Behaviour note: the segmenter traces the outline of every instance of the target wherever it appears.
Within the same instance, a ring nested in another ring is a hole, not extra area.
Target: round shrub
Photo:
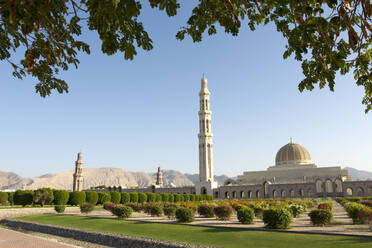
[[[98,193],[94,191],[87,191],[85,192],[86,194],[86,202],[90,203],[94,205],[96,205],[98,201]]]
[[[147,202],[147,195],[146,194],[141,192],[141,193],[138,194],[138,203],[143,203]]]
[[[133,203],[138,203],[138,193],[136,192],[131,192],[130,195],[130,202]]]
[[[68,203],[69,197],[69,192],[65,190],[56,190],[53,192],[54,196],[54,205],[66,205]]]
[[[158,216],[158,217],[162,215],[163,213],[163,208],[159,205],[154,205],[150,207],[150,215],[153,216]]]
[[[327,209],[313,209],[309,214],[309,216],[313,225],[316,226],[324,226],[328,225],[331,221],[333,217],[332,211]]]
[[[108,192],[98,192],[98,200],[97,204],[102,205],[105,203],[110,202],[111,200],[111,194]]]
[[[155,193],[148,192],[147,194],[146,192],[147,198],[147,202],[155,202],[156,201],[156,197]]]
[[[33,203],[34,195],[34,191],[28,190],[17,190],[14,195],[14,199],[15,205],[22,205],[23,207],[27,205],[31,205]]]
[[[290,226],[291,222],[293,218],[292,213],[287,208],[283,207],[277,207],[279,208],[275,208],[264,210],[263,213],[263,223],[264,221],[266,227],[274,229],[288,229]]]
[[[40,188],[35,191],[34,198],[34,203],[42,206],[47,205],[51,205],[54,199],[53,192],[50,188]]]
[[[132,208],[129,207],[124,205],[117,205],[112,207],[112,213],[116,216],[121,219],[125,219],[131,217],[132,213]]]
[[[226,220],[230,219],[232,212],[232,207],[229,205],[222,205],[214,208],[214,212],[216,216],[219,220]]]
[[[206,204],[202,204],[198,207],[198,211],[199,215],[200,215],[206,218],[210,218],[215,216],[214,211],[214,206]]]
[[[57,213],[63,213],[65,210],[66,206],[64,205],[56,205],[55,204],[54,209]]]
[[[240,208],[237,212],[237,217],[240,223],[245,224],[252,224],[254,220],[254,217],[255,215],[253,210],[249,208]]]
[[[8,193],[6,192],[0,192],[0,205],[8,205]]]
[[[178,208],[176,211],[176,218],[178,222],[183,223],[189,223],[193,221],[194,219],[194,213],[191,209],[183,207],[182,208]]]
[[[165,206],[163,210],[165,215],[170,219],[176,218],[175,217],[176,212],[177,208],[177,205],[172,204],[170,205]]]
[[[122,204],[126,204],[130,202],[130,194],[127,192],[122,192],[121,195],[121,202]]]
[[[95,207],[96,206],[90,203],[86,202],[84,204],[83,202],[80,206],[80,212],[86,214],[87,214],[93,211]]]
[[[85,192],[81,191],[73,191],[75,192],[70,192],[70,201],[69,199],[70,204],[75,206],[80,205],[84,203],[85,203],[86,197]]]
[[[165,193],[163,193],[162,195],[161,193],[162,202],[168,202],[169,200],[169,194]]]
[[[323,201],[318,204],[318,209],[327,209],[332,211],[334,207],[334,203],[331,201]]]
[[[111,202],[114,203],[120,203],[121,197],[121,196],[120,192],[115,191],[111,191],[110,193],[111,197]]]

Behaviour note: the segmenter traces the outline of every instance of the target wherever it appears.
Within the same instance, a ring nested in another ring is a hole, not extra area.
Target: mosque
[[[120,186],[109,187],[107,190],[115,190],[125,192],[142,192],[165,193],[194,194],[209,194],[213,195],[214,199],[221,199],[282,198],[300,198],[331,197],[360,196],[372,196],[372,180],[362,181],[353,181],[347,170],[342,170],[340,166],[324,167],[318,167],[312,162],[310,154],[306,148],[293,142],[291,138],[289,143],[280,148],[275,157],[275,165],[269,167],[264,171],[245,171],[242,175],[238,175],[236,180],[232,179],[227,179],[223,185],[219,186],[214,179],[213,150],[213,138],[211,120],[212,113],[210,109],[210,94],[207,84],[207,80],[203,74],[201,81],[201,89],[199,93],[200,103],[200,108],[198,112],[199,118],[199,132],[198,136],[199,144],[199,181],[194,186],[180,187],[163,187],[162,180],[162,171],[158,168],[156,184],[146,188],[127,188]],[[82,166],[81,153],[79,153],[73,178],[74,191],[78,191],[82,189]]]

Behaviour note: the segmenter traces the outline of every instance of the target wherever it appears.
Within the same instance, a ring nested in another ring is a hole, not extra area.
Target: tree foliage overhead
[[[365,88],[365,94],[362,102],[366,107],[366,112],[372,109],[371,35],[372,31],[371,17],[372,5],[369,0],[198,0],[187,22],[176,35],[177,39],[183,40],[187,34],[195,42],[201,42],[205,33],[212,35],[217,32],[217,26],[221,26],[227,33],[237,36],[241,28],[255,29],[262,24],[274,23],[278,31],[286,38],[287,42],[283,56],[285,59],[292,55],[296,60],[301,61],[304,78],[299,84],[299,90],[311,90],[318,84],[321,89],[328,86],[330,90],[334,90],[336,72],[343,74],[353,71],[356,84]],[[79,51],[90,54],[89,45],[80,39],[83,27],[98,33],[101,40],[101,50],[109,56],[118,52],[123,53],[124,59],[131,60],[137,53],[137,49],[149,50],[153,48],[152,41],[139,19],[142,7],[140,0],[0,0],[0,60],[8,61],[14,68],[13,75],[20,78],[30,75],[37,78],[36,91],[43,97],[50,95],[52,90],[56,90],[60,93],[68,92],[68,86],[65,81],[56,77],[60,70],[66,70],[72,65],[77,67],[79,63],[77,56]],[[181,5],[181,0],[148,0],[151,7],[163,11],[169,16],[175,16]],[[25,51],[20,62],[14,60],[15,54]]]

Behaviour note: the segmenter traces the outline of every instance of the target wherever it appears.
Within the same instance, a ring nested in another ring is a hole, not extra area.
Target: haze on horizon
[[[356,86],[352,74],[336,78],[335,93],[326,89],[300,93],[296,87],[303,77],[300,64],[293,59],[283,60],[285,42],[273,26],[268,25],[252,32],[246,28],[236,37],[229,36],[220,29],[216,36],[206,37],[203,42],[196,44],[189,39],[180,42],[175,39],[175,34],[180,26],[184,23],[192,8],[192,3],[174,18],[169,18],[145,5],[143,22],[154,42],[154,49],[149,52],[140,51],[133,61],[125,61],[122,54],[107,56],[100,53],[100,44],[96,34],[91,33],[83,38],[90,40],[92,55],[79,57],[81,62],[78,70],[73,69],[60,75],[70,84],[70,93],[62,95],[56,93],[44,99],[34,92],[35,79],[29,77],[22,81],[12,78],[10,65],[0,63],[0,128],[0,171],[11,171],[25,177],[39,176],[48,173],[56,173],[73,169],[77,152],[82,151],[85,168],[114,167],[130,171],[155,172],[157,166],[189,173],[198,173],[198,119],[200,80],[205,71],[211,93],[212,129],[214,136],[214,152],[215,174],[233,176],[249,170],[263,170],[274,164],[276,152],[293,137],[294,142],[307,148],[314,162],[319,166],[340,166],[372,171],[372,116],[364,114],[364,107],[361,103],[363,88]]]

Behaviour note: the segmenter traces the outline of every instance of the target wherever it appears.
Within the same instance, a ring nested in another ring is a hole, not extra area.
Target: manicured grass
[[[115,219],[97,218],[86,216],[56,215],[55,214],[46,214],[21,217],[16,218],[22,220],[85,229],[124,234],[135,236],[149,237],[164,240],[168,240],[202,244],[223,247],[245,247],[259,248],[263,247],[288,248],[308,248],[319,248],[324,247],[331,248],[335,247],[339,248],[348,247],[353,248],[372,247],[372,238],[363,238],[346,236],[307,234],[286,233],[266,231],[251,231],[242,229],[238,229],[214,227],[205,227],[185,225],[152,223],[137,221],[126,221]]]

